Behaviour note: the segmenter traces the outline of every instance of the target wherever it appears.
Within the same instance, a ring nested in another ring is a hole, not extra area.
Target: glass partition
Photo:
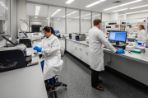
[[[57,33],[64,34],[65,34],[65,18],[66,20],[65,13],[65,8],[55,7],[50,6],[49,8],[48,21],[49,25],[53,27]]]
[[[88,32],[91,27],[91,12],[85,11],[81,11],[81,33],[88,33]]]
[[[71,9],[67,9],[66,18],[67,16],[67,33],[80,33],[80,20],[79,22],[80,19],[79,10]]]
[[[8,27],[10,23],[8,22],[10,22],[9,17],[10,16],[9,11],[9,2],[11,1],[7,0],[0,0],[0,33],[9,33],[10,28],[9,30]]]
[[[101,14],[96,12],[87,11],[75,9],[61,7],[49,5],[42,5],[31,3],[27,3],[27,12],[30,29],[31,32],[31,27],[34,23],[35,24],[41,25],[41,27],[48,25],[48,26],[52,26],[55,30],[56,31],[61,34],[78,33],[87,33],[92,26],[92,21],[97,18],[97,19],[101,19]]]
[[[29,3],[27,5],[27,12],[29,23],[30,32],[41,32],[43,27],[48,25],[48,21],[47,16],[48,18],[48,13],[47,13],[49,9],[48,10],[48,6],[44,5],[35,4]],[[38,29],[40,30],[37,30]]]

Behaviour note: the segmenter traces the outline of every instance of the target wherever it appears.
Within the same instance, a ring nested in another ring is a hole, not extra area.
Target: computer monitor
[[[41,30],[40,31],[41,25],[32,25],[31,29],[32,27],[32,32],[40,32]]]
[[[110,41],[119,42],[126,42],[127,36],[127,32],[125,31],[110,31],[109,35],[109,39]]]

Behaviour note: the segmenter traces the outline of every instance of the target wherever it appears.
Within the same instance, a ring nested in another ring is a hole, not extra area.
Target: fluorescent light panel
[[[35,16],[38,16],[40,11],[40,6],[35,6]]]
[[[89,8],[101,3],[107,1],[105,0],[99,0],[97,1],[92,3],[86,6],[86,8]]]
[[[62,10],[60,9],[58,9],[50,16],[53,17]]]
[[[72,11],[74,12],[71,12],[68,14],[66,16],[70,16],[78,12],[76,11]],[[61,17],[65,18],[66,17],[64,16]]]
[[[86,14],[84,15],[80,16],[83,17],[84,17],[92,15],[90,14]]]
[[[145,12],[148,12],[148,10],[141,10],[141,11],[129,12],[125,14],[133,14]]]
[[[141,8],[148,7],[148,3],[147,5],[143,5],[130,8],[131,9],[136,9]]]
[[[66,15],[68,16],[72,15],[78,12],[76,11],[74,11]]]
[[[116,6],[114,6],[103,10],[106,11],[111,10],[116,8],[125,6],[136,3],[143,1],[144,0],[136,0],[129,2]]]
[[[124,11],[129,9],[127,8],[123,8],[125,9],[121,9],[113,11],[114,12],[119,12]]]
[[[64,3],[69,4],[70,4],[74,2],[76,0],[68,0]]]

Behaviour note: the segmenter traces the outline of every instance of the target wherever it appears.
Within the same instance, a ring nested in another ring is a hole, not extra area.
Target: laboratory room
[[[0,0],[0,98],[148,98],[148,0]]]

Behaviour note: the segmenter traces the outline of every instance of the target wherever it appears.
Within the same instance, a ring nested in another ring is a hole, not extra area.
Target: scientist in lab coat
[[[59,40],[58,39],[54,34],[55,33],[53,28],[51,27],[46,26],[46,27],[43,28],[44,36],[45,36],[39,44],[40,48],[39,49],[38,47],[34,49],[40,52],[42,52],[43,57],[42,57],[44,61],[44,66],[43,70],[44,80],[47,80],[52,78],[56,75],[57,75],[58,70],[60,70],[57,68],[62,66],[59,66],[59,64],[61,60],[60,44]]]
[[[93,21],[94,27],[89,30],[89,55],[90,59],[91,75],[91,83],[92,87],[98,90],[104,90],[104,87],[101,85],[102,81],[100,79],[100,74],[103,70],[104,72],[104,61],[103,46],[104,45],[109,49],[114,52],[116,52],[116,50],[109,42],[105,37],[104,33],[100,30],[101,28],[101,21],[100,19],[96,19]]]
[[[144,42],[145,43],[148,39],[148,35],[145,29],[144,25],[139,25],[139,32],[137,34],[137,40],[140,41]]]

